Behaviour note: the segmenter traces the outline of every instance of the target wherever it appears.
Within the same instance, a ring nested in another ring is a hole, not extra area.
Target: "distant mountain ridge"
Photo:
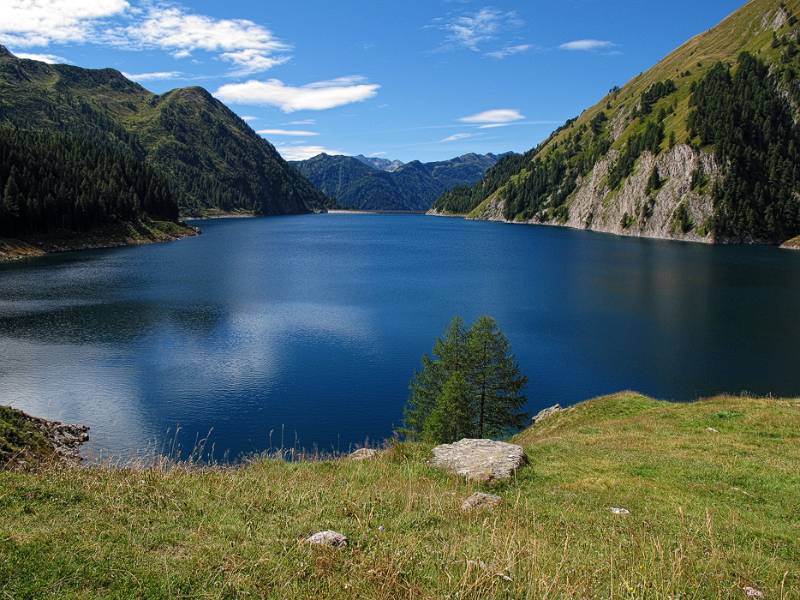
[[[377,157],[369,157],[362,155],[356,155],[354,158],[367,165],[383,171],[394,172],[404,165],[403,161],[393,160]]]
[[[165,177],[184,214],[198,214],[208,209],[250,211],[261,214],[307,213],[324,207],[329,201],[284,161],[272,145],[254,132],[246,123],[202,87],[176,89],[161,95],[154,94],[112,69],[86,69],[70,65],[53,65],[16,57],[0,45],[0,124],[36,131],[47,130],[80,137],[95,136],[124,150]]]
[[[523,155],[507,158],[491,168],[477,185],[449,190],[437,200],[431,212],[439,214],[467,214],[470,218],[566,226],[625,235],[709,242],[780,243],[800,233],[800,0],[752,0],[715,27],[688,41],[648,71],[639,75],[622,88],[614,87],[605,98],[562,126],[543,143]]]
[[[322,154],[307,160],[291,163],[324,194],[334,200],[340,208],[366,210],[427,211],[439,195],[456,186],[475,183],[481,178],[486,170],[498,162],[499,156],[491,154],[482,155],[471,153],[448,160],[426,163],[415,161],[405,163],[379,158]]]

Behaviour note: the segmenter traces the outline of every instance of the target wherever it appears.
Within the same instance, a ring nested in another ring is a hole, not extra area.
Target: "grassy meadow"
[[[461,513],[462,499],[483,488],[429,467],[430,446],[396,443],[371,461],[339,460],[289,463],[264,459],[233,468],[163,464],[148,468],[73,467],[51,464],[30,472],[0,472],[0,598],[388,598],[747,598],[744,587],[753,587],[769,599],[800,598],[800,401],[723,397],[682,405],[659,402],[630,392],[588,401],[537,424],[516,437],[531,459],[514,480],[490,488],[504,499],[492,512]],[[350,541],[345,549],[314,548],[300,540],[324,528],[342,532]],[[611,507],[627,508],[629,515],[612,514]]]

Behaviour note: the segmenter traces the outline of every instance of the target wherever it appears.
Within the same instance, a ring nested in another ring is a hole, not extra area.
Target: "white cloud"
[[[290,60],[286,54],[291,47],[275,37],[271,31],[247,19],[218,19],[204,15],[189,13],[178,7],[153,7],[146,12],[144,18],[115,32],[119,43],[161,48],[172,52],[176,58],[185,58],[197,50],[220,53],[220,58],[233,64],[235,68],[233,74],[241,75],[264,71]]]
[[[320,134],[317,132],[301,130],[272,129],[263,129],[256,132],[261,135],[275,135],[282,136],[305,137],[312,137]]]
[[[574,51],[591,51],[603,49],[607,49],[615,47],[617,45],[612,42],[604,40],[588,39],[581,39],[568,42],[560,45],[559,48],[563,50]]]
[[[479,125],[482,128],[489,128],[504,125],[525,119],[518,109],[493,109],[458,119],[462,122]]]
[[[246,122],[251,122],[253,121],[258,120],[258,117],[250,115],[241,115],[240,118]]]
[[[316,119],[304,119],[302,120],[289,121],[288,125],[298,126],[299,124],[300,126],[305,125],[312,125],[316,124]]]
[[[516,54],[524,53],[531,49],[533,46],[529,44],[518,44],[520,45],[507,46],[499,50],[486,53],[486,56],[492,58],[500,60]]]
[[[6,44],[25,47],[34,46],[46,46],[51,43],[63,43],[92,41],[94,31],[102,19],[123,13],[130,7],[126,0],[3,0],[1,9],[2,13],[0,20],[0,41]]]
[[[158,72],[149,72],[134,74],[123,72],[122,74],[127,78],[139,82],[148,81],[167,80],[179,78],[183,76],[183,73],[178,71],[160,71]]]
[[[49,64],[60,64],[69,63],[68,59],[52,54],[27,53],[21,52],[14,52],[14,55],[19,58],[33,60],[43,62]]]
[[[484,7],[477,11],[436,19],[431,26],[443,30],[446,34],[445,41],[441,49],[463,48],[496,59],[500,59],[529,50],[533,45],[515,43],[508,39],[502,47],[486,52],[483,47],[490,44],[496,46],[503,36],[512,30],[517,29],[524,25],[524,21],[513,11],[503,11],[490,7]]]
[[[324,110],[370,99],[376,95],[380,85],[366,83],[362,77],[345,77],[328,81],[316,82],[298,87],[290,86],[277,79],[263,81],[251,80],[243,83],[229,84],[220,87],[214,94],[222,101],[237,104],[276,106],[287,113],[303,110]]]
[[[385,151],[377,151],[379,152],[374,152],[369,154],[368,156],[371,157],[379,157],[387,155],[387,152]]]
[[[275,147],[285,160],[293,161],[296,160],[305,160],[324,153],[331,155],[348,155],[345,152],[316,145],[286,145]]]
[[[473,135],[469,133],[457,133],[440,140],[441,143],[453,142],[473,137]]]
[[[447,42],[476,52],[480,51],[480,44],[495,39],[499,31],[506,28],[521,25],[520,21],[514,12],[502,12],[494,8],[486,7],[474,13],[459,15],[448,20],[441,26],[447,33]]]

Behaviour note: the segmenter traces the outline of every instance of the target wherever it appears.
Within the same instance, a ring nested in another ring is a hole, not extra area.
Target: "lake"
[[[529,412],[557,403],[567,404],[630,388],[661,398],[681,401],[723,392],[800,395],[800,254],[767,247],[722,247],[624,238],[559,228],[520,226],[413,215],[333,215],[200,221],[203,236],[168,244],[63,254],[0,267],[0,401],[44,417],[91,425],[87,455],[129,458],[146,449],[185,451],[206,435],[217,459],[282,447],[341,451],[387,437],[401,420],[410,377],[452,316],[494,315],[509,338],[522,369],[529,377]]]

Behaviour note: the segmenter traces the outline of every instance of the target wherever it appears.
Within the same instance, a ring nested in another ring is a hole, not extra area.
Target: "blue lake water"
[[[766,247],[720,247],[624,238],[558,228],[518,226],[422,216],[311,215],[291,217],[202,221],[203,236],[169,244],[64,254],[0,267],[0,404],[10,404],[41,416],[91,425],[90,453],[128,457],[146,448],[171,449],[174,438],[185,449],[209,433],[217,458],[227,450],[231,457],[282,445],[342,451],[368,440],[384,439],[400,421],[411,374],[454,314],[470,320],[484,313],[495,317],[510,339],[523,371],[529,376],[529,410],[631,388],[664,399],[684,400],[722,392],[800,395],[800,254]]]

